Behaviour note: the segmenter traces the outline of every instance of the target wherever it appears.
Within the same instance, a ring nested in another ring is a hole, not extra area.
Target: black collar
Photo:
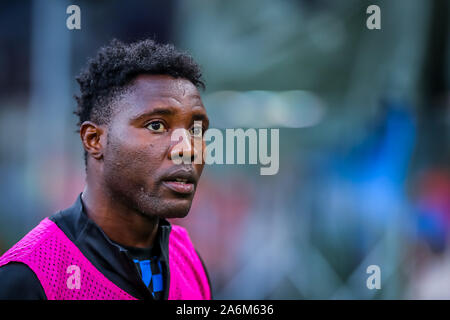
[[[50,218],[79,249],[88,260],[107,278],[119,287],[134,297],[140,299],[154,299],[150,291],[141,280],[137,269],[126,249],[112,242],[97,224],[93,220],[88,217],[83,208],[82,198],[80,194],[74,204],[69,208],[52,215]],[[155,245],[159,247],[161,265],[163,269],[164,289],[163,299],[168,299],[170,274],[169,265],[169,237],[171,229],[171,224],[165,219],[160,219]]]

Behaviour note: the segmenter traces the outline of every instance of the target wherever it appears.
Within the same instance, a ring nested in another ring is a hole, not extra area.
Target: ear
[[[81,124],[80,130],[80,135],[84,148],[89,155],[95,159],[99,160],[103,158],[103,151],[106,144],[106,131],[104,127],[96,124],[90,121],[86,121]]]

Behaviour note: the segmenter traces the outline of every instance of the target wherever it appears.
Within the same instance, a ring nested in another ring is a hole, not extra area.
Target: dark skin
[[[139,75],[134,80],[129,90],[115,102],[112,116],[108,124],[99,125],[89,121],[84,122],[80,128],[80,134],[83,145],[88,154],[86,186],[81,197],[87,214],[113,241],[128,246],[145,248],[152,246],[157,233],[160,218],[182,218],[188,214],[204,164],[202,155],[205,147],[203,140],[200,145],[193,141],[198,138],[198,132],[194,127],[194,121],[202,121],[203,133],[208,127],[209,121],[198,90],[190,81],[165,75]],[[182,155],[183,151],[192,160],[190,164],[175,164],[172,160],[177,155]],[[185,139],[171,141],[171,134],[177,129],[182,129]],[[194,163],[194,159],[201,159],[200,163]]]

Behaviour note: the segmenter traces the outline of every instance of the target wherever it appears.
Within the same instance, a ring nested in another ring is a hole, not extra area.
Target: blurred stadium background
[[[0,253],[4,252],[44,217],[71,204],[84,185],[84,168],[81,145],[76,132],[73,95],[78,92],[75,76],[88,58],[114,37],[128,42],[148,37],[175,45],[190,52],[203,67],[208,89],[202,94],[214,128],[253,127],[280,128],[280,170],[276,176],[259,176],[259,165],[207,166],[188,219],[174,222],[185,225],[207,264],[217,299],[369,299],[450,298],[450,73],[449,28],[450,2],[443,0],[362,1],[358,0],[210,1],[204,0],[130,1],[36,1],[1,2],[0,20]],[[81,7],[81,30],[66,29],[66,7],[75,3]],[[381,7],[381,30],[368,30],[366,8],[373,3]],[[373,264],[381,267],[381,290],[368,290],[366,268]]]

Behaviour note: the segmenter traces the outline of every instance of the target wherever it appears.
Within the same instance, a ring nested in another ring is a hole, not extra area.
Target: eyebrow
[[[145,118],[153,116],[158,115],[170,116],[175,114],[175,112],[172,108],[164,107],[154,107],[151,111],[140,114],[132,118],[132,121],[137,121],[142,119]]]
[[[197,113],[193,115],[192,118],[193,121],[196,121],[201,120],[199,121],[205,122],[207,127],[209,126],[209,119],[206,114],[202,113]]]

